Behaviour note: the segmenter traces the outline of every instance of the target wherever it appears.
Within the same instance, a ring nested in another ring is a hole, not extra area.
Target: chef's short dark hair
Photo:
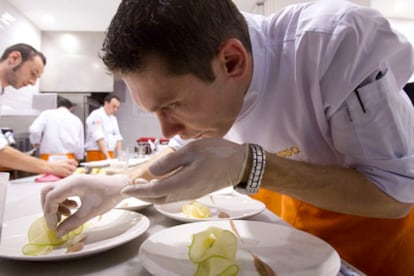
[[[0,61],[3,61],[7,59],[12,52],[16,51],[20,52],[22,59],[22,63],[33,58],[33,57],[38,56],[40,57],[42,61],[44,66],[46,65],[46,58],[43,53],[37,50],[33,47],[27,44],[23,43],[19,43],[10,46],[6,48],[2,55],[0,59]]]
[[[73,107],[73,103],[68,99],[67,98],[59,97],[58,100],[57,106],[60,107],[67,107],[65,108],[71,109]]]
[[[247,24],[245,19],[232,0],[123,0],[113,18],[107,31],[100,55],[107,68],[114,73],[140,72],[146,69],[148,57],[158,57],[165,67],[166,74],[177,75],[192,74],[205,81],[210,82],[214,80],[215,76],[211,67],[211,62],[218,52],[222,44],[229,39],[236,39],[240,41],[247,51],[251,53],[251,44]]]
[[[108,94],[106,97],[105,95],[104,102],[106,102],[110,103],[112,99],[115,99],[119,101],[120,103],[120,98],[114,94],[110,93],[112,94]]]

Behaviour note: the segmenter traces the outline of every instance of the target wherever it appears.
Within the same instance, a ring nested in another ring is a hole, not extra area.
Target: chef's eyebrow
[[[155,112],[171,105],[175,103],[176,101],[173,99],[168,99],[163,102],[158,104],[157,104],[153,106],[148,109],[149,112]]]
[[[154,113],[158,110],[162,108],[162,105],[156,105],[148,109],[149,112],[153,112]]]

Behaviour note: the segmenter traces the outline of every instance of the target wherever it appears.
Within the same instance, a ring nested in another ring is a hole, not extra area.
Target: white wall
[[[11,6],[7,0],[0,0],[0,17],[2,18],[0,21],[0,51],[2,52],[8,46],[12,44],[22,42],[27,43],[40,50],[41,45],[41,41],[40,30],[25,17],[17,10],[12,6]]]
[[[114,77],[107,72],[103,63],[98,54],[104,39],[104,32],[87,32],[45,31],[41,34],[42,40],[42,50],[48,59],[48,63],[45,69],[43,76],[40,81],[40,91],[53,92],[59,91],[66,92],[113,92]]]

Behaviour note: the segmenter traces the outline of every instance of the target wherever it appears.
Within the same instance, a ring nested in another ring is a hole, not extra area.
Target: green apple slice
[[[219,256],[234,262],[237,248],[237,237],[231,231],[212,226],[206,230],[196,233],[192,237],[192,242],[189,248],[189,258],[191,262],[198,263],[204,260],[213,256]]]
[[[55,231],[49,229],[44,218],[45,217],[38,217],[30,226],[28,230],[28,239],[29,243],[25,245],[22,249],[22,253],[25,255],[38,256],[46,254],[50,252],[57,247],[61,246],[67,242],[67,241],[72,239],[76,236],[82,233],[83,229],[83,225],[65,235],[60,238],[57,237]]]
[[[44,218],[45,217],[40,217],[34,221],[30,226],[28,232],[28,239],[29,243],[33,244],[44,245],[51,245],[55,246],[60,245],[64,243],[68,240],[68,235],[65,235],[60,238],[57,237],[55,231],[49,229]]]
[[[213,256],[198,264],[197,270],[195,274],[195,276],[214,276],[218,275],[223,276],[233,276],[238,274],[239,269],[238,265],[234,262],[219,256]]]
[[[52,251],[53,250],[53,246],[48,245],[30,244],[31,243],[27,244],[23,247],[22,252],[24,255],[35,256],[39,256],[44,255]]]

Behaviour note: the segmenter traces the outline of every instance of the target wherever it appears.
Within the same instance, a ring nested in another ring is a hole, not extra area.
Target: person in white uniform
[[[108,94],[104,100],[104,105],[97,109],[91,112],[86,121],[87,134],[86,135],[86,162],[110,159],[114,158],[119,153],[122,148],[122,141],[123,139],[120,133],[117,119],[115,115],[120,105],[120,100],[115,94]]]
[[[62,97],[58,97],[57,108],[43,111],[33,122],[29,128],[30,140],[33,146],[39,148],[40,159],[48,160],[50,156],[62,156],[80,161],[84,159],[84,129],[83,124],[79,117],[78,117],[72,113],[73,103],[69,100]]]
[[[0,59],[0,90],[2,95],[7,86],[18,89],[28,85],[34,85],[43,72],[46,64],[46,59],[44,55],[28,44],[21,43],[12,45],[5,49]],[[7,141],[4,136],[0,132],[0,165],[4,167],[24,171],[35,173],[47,173],[62,177],[70,175],[75,171],[78,163],[74,160],[69,160],[49,162],[27,155],[8,145]],[[1,104],[1,96],[0,99]]]
[[[175,150],[115,177],[77,176],[49,186],[43,192],[44,213],[49,226],[62,234],[110,208],[124,196],[132,196],[156,203],[164,203],[196,198],[230,185],[243,192],[252,194],[264,192],[269,201],[262,198],[271,210],[275,200],[282,205],[280,216],[294,226],[318,236],[330,243],[343,258],[369,275],[409,275],[414,271],[411,256],[414,251],[414,132],[414,109],[402,88],[414,71],[414,50],[405,38],[392,30],[386,19],[375,10],[339,0],[323,0],[290,6],[267,17],[239,12],[231,0],[196,0],[191,2],[180,0],[138,0],[122,2],[107,31],[102,57],[109,70],[119,74],[126,83],[133,99],[140,107],[157,114],[165,138],[173,137],[170,144]],[[57,226],[56,215],[62,199],[79,193],[83,196],[81,209]]]

